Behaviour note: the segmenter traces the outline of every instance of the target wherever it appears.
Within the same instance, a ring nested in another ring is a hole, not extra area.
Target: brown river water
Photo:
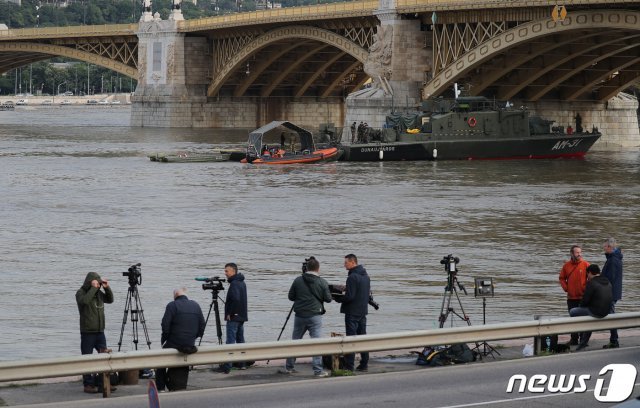
[[[314,255],[321,261],[321,272],[330,283],[342,283],[347,275],[342,266],[344,254],[354,252],[371,275],[373,293],[381,308],[369,314],[369,334],[437,328],[447,274],[439,261],[448,253],[460,258],[458,278],[470,293],[460,295],[462,306],[474,325],[482,323],[482,299],[473,297],[473,278],[494,278],[495,297],[487,299],[486,323],[528,321],[535,315],[566,316],[566,302],[556,278],[572,243],[581,243],[586,260],[603,265],[602,239],[616,236],[624,253],[624,290],[619,312],[639,310],[640,237],[640,156],[638,152],[593,152],[582,160],[337,163],[262,168],[241,163],[151,163],[145,156],[157,152],[192,151],[243,146],[247,131],[238,130],[130,128],[128,107],[21,107],[12,112],[0,112],[0,361],[79,355],[78,314],[74,296],[88,271],[96,271],[111,281],[116,300],[106,307],[108,342],[117,350],[128,284],[122,273],[132,264],[142,262],[142,284],[138,287],[153,350],[159,348],[161,318],[174,286],[187,286],[189,297],[199,302],[206,313],[212,298],[193,277],[221,275],[225,262],[237,262],[248,284],[250,314],[245,333],[248,342],[276,340],[290,308],[287,292],[305,257]],[[329,304],[325,318],[325,332],[345,330],[337,304]],[[132,328],[129,322],[124,327],[122,350],[132,350]],[[212,345],[217,342],[212,318],[202,343]],[[446,325],[465,325],[459,318],[450,317]],[[148,348],[140,326],[140,348]],[[282,337],[290,337],[290,325]]]

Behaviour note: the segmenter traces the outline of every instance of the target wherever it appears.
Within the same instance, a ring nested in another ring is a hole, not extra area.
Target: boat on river
[[[553,122],[530,114],[525,108],[498,107],[496,102],[483,97],[461,97],[454,100],[437,100],[424,102],[423,111],[409,114],[388,115],[385,129],[375,129],[359,126],[354,133],[352,125],[351,140],[343,140],[340,146],[344,151],[342,159],[348,161],[450,160],[501,159],[537,159],[571,157],[583,157],[602,135],[594,125],[590,132],[583,129],[581,116],[577,113],[575,132],[572,127],[552,126]]]
[[[246,154],[246,158],[242,160],[243,163],[277,165],[308,163],[317,163],[337,160],[341,154],[337,147],[328,145],[316,145],[312,133],[288,121],[274,121],[251,132],[248,139]],[[290,135],[292,132],[297,140],[292,140],[288,151],[286,149],[285,136],[282,131],[280,144],[270,147],[265,142],[265,138],[266,134],[280,129],[287,130]]]
[[[216,162],[229,161],[231,155],[230,153],[216,152],[203,153],[187,152],[178,152],[180,153],[168,154],[163,154],[159,153],[148,156],[151,161],[162,162],[178,163],[201,162]]]

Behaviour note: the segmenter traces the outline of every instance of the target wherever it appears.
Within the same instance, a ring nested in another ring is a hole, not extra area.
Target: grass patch
[[[352,371],[348,370],[340,369],[336,369],[338,370],[332,370],[332,376],[354,376],[354,374]]]

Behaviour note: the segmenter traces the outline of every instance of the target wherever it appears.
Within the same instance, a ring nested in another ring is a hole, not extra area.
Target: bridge
[[[101,65],[138,80],[131,123],[146,126],[229,126],[252,127],[272,119],[302,119],[322,115],[322,120],[341,124],[359,118],[378,124],[392,106],[415,106],[428,97],[450,96],[453,83],[459,83],[469,95],[481,95],[520,102],[537,110],[564,111],[563,123],[577,110],[601,119],[610,100],[640,79],[640,1],[566,0],[556,14],[548,1],[534,0],[495,1],[415,0],[365,0],[239,13],[186,21],[177,7],[165,21],[146,9],[138,24],[44,28],[0,31],[0,72],[58,55]],[[628,100],[618,103],[632,121],[633,102]],[[640,145],[636,120],[629,136]],[[363,91],[358,91],[371,78],[373,85]]]

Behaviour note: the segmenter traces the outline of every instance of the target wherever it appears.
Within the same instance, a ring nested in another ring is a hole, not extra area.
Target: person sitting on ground
[[[570,309],[570,317],[583,316],[590,316],[600,318],[606,317],[609,313],[613,295],[612,289],[612,285],[606,277],[600,275],[600,268],[595,264],[591,264],[587,269],[587,277],[588,281],[579,307]],[[592,332],[583,332],[580,337],[580,343],[576,350],[579,351],[587,347]]]

